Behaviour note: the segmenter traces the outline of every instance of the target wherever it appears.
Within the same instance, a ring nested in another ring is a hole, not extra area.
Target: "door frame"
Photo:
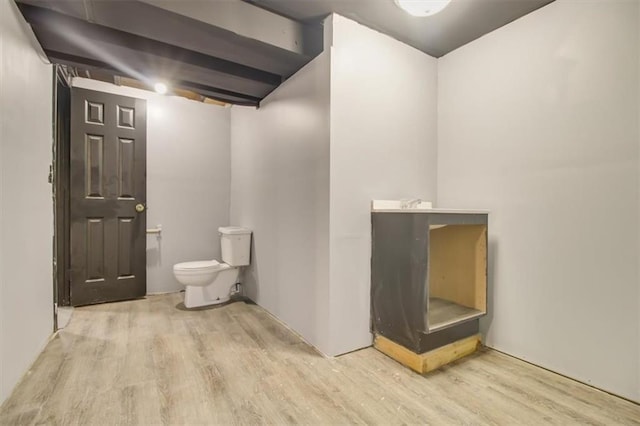
[[[59,65],[54,65],[54,98],[53,102],[54,114],[54,134],[52,175],[53,185],[54,221],[53,265],[54,269],[54,311],[57,318],[57,306],[70,306],[70,287],[69,272],[70,250],[70,195],[69,191],[70,185],[70,136],[71,114],[71,88],[70,77],[65,68]]]

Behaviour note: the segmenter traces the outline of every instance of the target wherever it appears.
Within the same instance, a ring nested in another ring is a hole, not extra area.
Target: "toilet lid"
[[[174,270],[197,270],[213,268],[219,266],[219,262],[215,260],[210,260],[206,261],[196,261],[179,263],[174,266]]]

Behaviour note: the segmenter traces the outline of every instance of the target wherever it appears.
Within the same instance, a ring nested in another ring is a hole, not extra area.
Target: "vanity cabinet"
[[[479,318],[487,313],[487,251],[488,211],[434,209],[391,209],[372,211],[371,304],[371,329],[375,336],[381,336],[417,354],[422,354],[478,334],[479,328]]]

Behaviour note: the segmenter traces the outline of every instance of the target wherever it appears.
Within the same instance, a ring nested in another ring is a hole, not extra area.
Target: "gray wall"
[[[288,80],[263,101],[260,108],[233,107],[231,115],[232,140],[231,221],[234,225],[246,226],[253,230],[252,262],[244,274],[243,282],[246,294],[322,351],[329,353],[329,324],[328,251],[329,229],[329,52],[325,51]]]
[[[436,201],[437,126],[437,60],[394,39],[338,15],[334,15],[332,33],[331,79],[330,240],[331,348],[329,353],[333,355],[348,352],[372,344],[369,331],[370,311],[370,275],[371,229],[370,206],[372,199],[397,199],[418,197],[428,201]]]
[[[369,331],[370,253],[370,199],[414,197],[436,198],[436,60],[397,41],[335,14],[325,21],[325,52],[273,92],[258,110],[232,107],[232,179],[231,222],[254,229],[253,261],[243,280],[248,295],[326,354],[336,355],[372,345]],[[404,102],[384,102],[385,99],[400,99]]]
[[[175,263],[186,261],[214,259],[220,260],[220,246],[217,227],[229,225],[230,175],[230,109],[173,96],[163,96],[151,92],[75,77],[73,86],[146,99],[148,112],[147,127],[147,227],[154,227],[158,224],[162,225],[162,237],[147,235],[147,293],[175,292],[185,288],[174,279],[172,268]]]
[[[51,163],[52,117],[52,68],[37,54],[35,39],[20,16],[14,3],[9,1],[0,1],[0,403],[9,395],[13,387],[37,356],[45,344],[53,329],[53,311],[52,248],[53,226],[52,187],[47,182],[48,167]]]
[[[488,345],[566,375],[629,398],[640,400],[639,205],[639,50],[638,33],[640,17],[637,1],[557,1],[439,59],[439,142],[438,205],[450,207],[490,208],[491,314],[484,324]]]

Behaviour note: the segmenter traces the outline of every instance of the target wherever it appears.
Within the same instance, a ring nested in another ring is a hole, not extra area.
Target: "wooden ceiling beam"
[[[113,75],[117,75],[138,81],[132,76],[123,76],[121,71],[106,63],[88,58],[79,57],[61,52],[53,51],[45,49],[44,52],[53,62],[66,64],[77,68],[84,69],[88,67],[92,69],[97,69]],[[222,95],[207,95],[206,97],[222,104],[232,104],[246,106],[258,106],[260,102],[253,99],[259,99],[248,95],[238,94],[235,97]],[[149,86],[141,83],[143,90],[149,90]],[[180,84],[177,86],[174,90],[181,90]],[[210,88],[213,94],[216,88]],[[208,87],[203,84],[202,87]]]
[[[31,25],[43,28],[54,33],[64,32],[64,38],[77,37],[96,40],[116,46],[120,46],[146,53],[226,74],[270,85],[277,86],[282,82],[282,77],[276,74],[201,53],[163,42],[115,29],[95,24],[44,8],[22,3],[17,3],[25,18]]]

